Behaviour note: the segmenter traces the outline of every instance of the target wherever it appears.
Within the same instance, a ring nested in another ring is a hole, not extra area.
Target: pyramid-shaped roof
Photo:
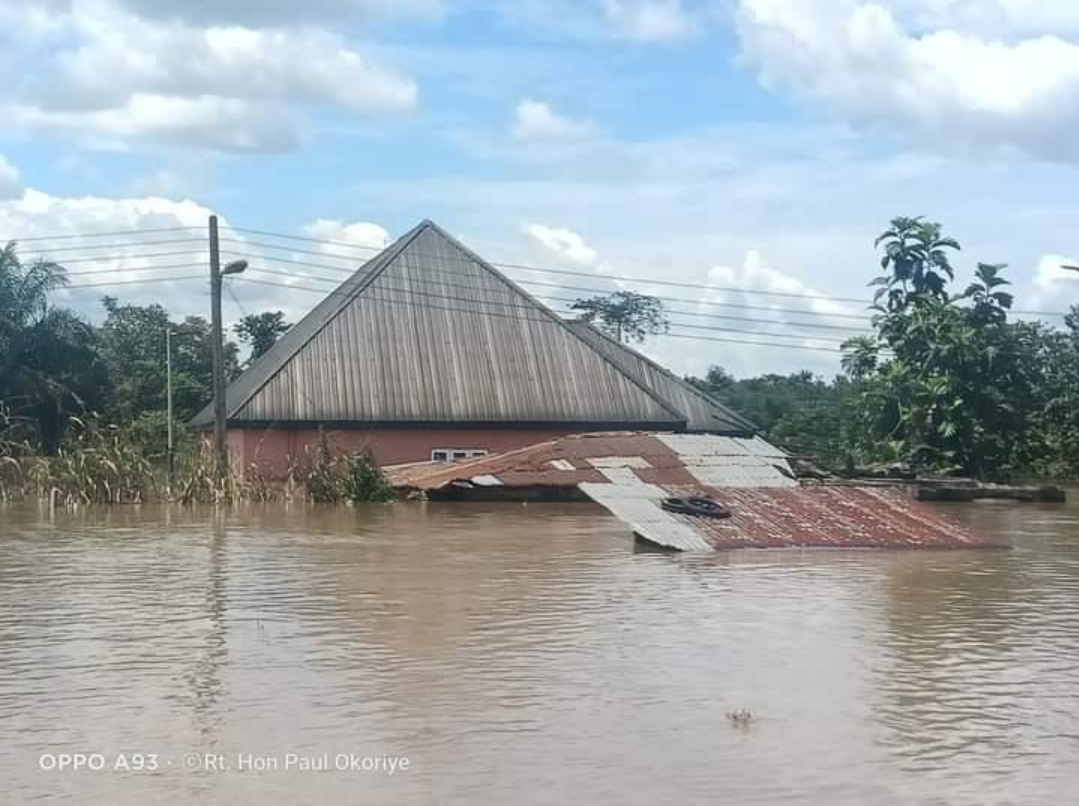
[[[426,220],[361,268],[279,340],[277,344],[229,386],[225,400],[230,427],[311,424],[421,425],[448,424],[684,429],[686,416],[579,336],[565,322],[436,225]],[[193,420],[198,427],[212,424],[212,405]]]
[[[658,395],[671,407],[683,413],[687,420],[687,431],[732,435],[750,435],[760,430],[747,420],[702,391],[640,353],[612,338],[587,322],[578,320],[567,322],[571,329],[601,353],[616,363],[623,371]]]

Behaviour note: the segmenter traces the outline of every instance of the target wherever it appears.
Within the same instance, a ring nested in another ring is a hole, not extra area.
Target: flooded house
[[[459,461],[512,451],[575,433],[622,431],[716,434],[747,437],[754,433],[752,424],[665,369],[586,324],[565,321],[433,222],[426,220],[360,268],[310,312],[228,388],[226,397],[227,439],[232,462],[243,469],[257,464],[270,476],[284,476],[291,460],[304,460],[323,432],[343,451],[371,449],[381,465]],[[213,412],[210,405],[192,421],[198,428],[212,428]]]

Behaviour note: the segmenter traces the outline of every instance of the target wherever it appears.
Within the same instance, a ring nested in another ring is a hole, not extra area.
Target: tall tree
[[[250,345],[251,353],[248,363],[252,364],[272,348],[279,338],[290,329],[291,325],[285,321],[285,314],[280,311],[268,311],[257,314],[251,314],[243,317],[238,324],[234,326],[234,331],[242,343]]]
[[[620,342],[624,340],[643,342],[647,336],[667,332],[670,323],[664,312],[662,302],[657,298],[633,292],[620,291],[609,295],[579,300],[572,304],[570,309],[581,312],[580,319],[597,325]]]
[[[876,345],[862,339],[848,342],[844,366],[853,377],[866,379],[858,413],[866,442],[885,446],[892,456],[938,470],[958,470],[981,478],[1009,472],[1029,461],[1029,433],[1034,424],[1030,407],[1023,403],[1038,394],[1037,363],[1027,364],[1039,338],[1007,322],[1013,296],[1004,290],[1003,265],[978,264],[975,281],[962,294],[950,295],[948,285],[955,278],[949,254],[960,249],[958,242],[943,235],[940,225],[917,218],[897,218],[876,243],[884,250],[881,265],[890,272],[871,283],[880,287],[875,302]]]
[[[94,329],[70,311],[50,306],[49,295],[66,284],[66,274],[59,264],[40,260],[25,264],[20,261],[15,243],[8,243],[0,253],[0,402],[10,417],[33,423],[43,451],[54,454],[73,416],[86,414],[102,402],[105,385],[105,373],[96,353]]]
[[[181,420],[190,418],[212,399],[213,375],[211,326],[203,317],[188,317],[181,322],[172,321],[167,311],[160,305],[139,306],[121,304],[116,298],[104,297],[103,303],[107,316],[100,329],[101,354],[109,371],[111,383],[109,406],[109,417],[121,423],[137,419],[147,412],[165,411],[167,389],[166,332],[172,331],[174,404],[176,417]],[[239,370],[237,345],[225,343],[225,369],[227,378],[235,377]]]

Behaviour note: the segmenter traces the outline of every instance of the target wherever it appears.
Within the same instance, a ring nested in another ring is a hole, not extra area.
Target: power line
[[[422,308],[490,317],[510,319],[520,322],[529,321],[548,323],[553,320],[546,318],[530,317],[526,315],[502,313],[488,310],[481,310],[435,305],[386,297],[377,290],[364,295],[365,299],[379,301],[408,308]],[[714,328],[714,331],[779,338],[797,338],[814,341],[827,341],[818,337],[808,337],[788,334],[730,328]],[[326,293],[324,290],[289,284],[253,279],[246,277],[237,277],[238,282],[305,291],[315,293]],[[772,345],[795,349],[812,349],[837,353],[841,352],[838,346],[832,347],[776,343]],[[516,306],[472,300],[474,305],[504,308],[511,307],[533,310],[533,306]],[[667,334],[682,338],[699,338],[706,341],[712,339],[684,334]],[[569,313],[550,310],[551,316],[557,320]],[[330,291],[329,295],[337,295],[349,297],[354,295]]]
[[[660,301],[720,308],[761,311],[776,314],[788,314],[806,316],[816,316],[849,320],[871,322],[873,317],[863,315],[822,313],[810,310],[699,300],[677,297],[653,296]],[[341,267],[285,258],[269,257],[265,262],[297,266],[302,268],[332,271],[350,275],[356,274],[357,269],[346,269]],[[512,281],[520,285],[527,285],[561,289],[599,295],[609,293],[606,289],[592,288],[511,277]],[[675,311],[682,315],[701,317],[718,316],[703,312]],[[427,267],[426,272],[458,276],[457,272]],[[344,281],[311,275],[310,279],[338,283]],[[227,250],[229,255],[239,257],[243,254],[235,250]],[[603,279],[599,276],[593,275],[593,279]],[[750,295],[755,292],[747,291]]]
[[[653,285],[785,298],[806,299],[825,302],[838,302],[862,305],[870,305],[870,300],[863,298],[834,297],[816,294],[748,289],[715,285],[598,274],[554,267],[491,261],[487,260],[489,264],[496,267],[569,276],[575,276],[619,282]],[[383,249],[344,242],[314,238],[240,227],[232,227],[235,232],[302,242],[329,245],[372,253],[382,253]],[[1062,317],[1068,315],[1064,312],[1015,310],[1011,312],[1020,315]],[[253,242],[233,241],[244,245],[283,250],[289,247]],[[319,255],[339,259],[349,259],[320,252]],[[421,257],[445,257],[414,253]],[[296,247],[290,250],[300,252]]]
[[[155,234],[196,230],[204,230],[206,226],[175,226],[159,228],[123,230],[79,233],[70,233],[17,238],[7,238],[4,242],[11,241],[20,243],[63,240],[96,237],[116,237],[132,235]]]
[[[190,275],[186,276],[161,278],[150,278],[135,280],[114,281],[94,283],[79,284],[64,286],[57,289],[58,291],[90,288],[120,286],[157,283],[172,282],[181,282],[206,279],[203,275]]]
[[[77,252],[85,250],[109,248],[109,249],[140,248],[150,246],[184,244],[200,244],[205,245],[205,239],[185,238],[183,239],[169,239],[128,243],[116,243],[86,244],[77,246],[48,248],[31,250],[30,254],[34,256],[64,252]],[[55,262],[62,262],[61,258]]]
[[[63,260],[63,266],[79,263],[93,263],[109,261],[142,260],[158,259],[167,257],[188,256],[203,250],[193,248],[188,250],[142,254],[114,255],[77,258]],[[80,272],[68,272],[69,276]],[[105,268],[96,272],[106,271]],[[87,271],[81,273],[96,273]]]
[[[169,270],[202,268],[204,264],[200,263],[184,263],[182,264],[176,264],[157,266],[124,268],[116,267],[105,270],[100,270],[69,272],[65,275],[69,277],[76,276],[98,275],[102,274],[136,272],[153,272]]]
[[[820,329],[866,335],[872,332],[862,328],[854,328],[814,323],[783,322],[777,324],[784,324],[796,328]],[[452,296],[440,292],[434,293],[415,290],[410,288],[384,290],[397,290],[414,295],[467,303],[474,302],[473,298]],[[760,319],[719,314],[694,314],[693,312],[669,311],[673,315],[699,316],[714,319],[740,322],[761,323]],[[335,279],[316,277],[304,277],[288,272],[282,272],[266,269],[253,269],[257,273],[304,280],[318,280],[324,282],[338,283]],[[723,331],[728,329],[675,321],[671,321],[675,326],[698,330],[714,330]],[[561,303],[575,303],[574,299],[543,294],[535,295],[539,299]],[[504,303],[505,307],[533,309],[528,303]],[[305,288],[303,290],[332,294],[336,292],[321,289]],[[471,286],[447,284],[438,284],[438,286],[449,285],[456,288],[475,289]],[[825,340],[822,336],[805,336],[812,339]]]

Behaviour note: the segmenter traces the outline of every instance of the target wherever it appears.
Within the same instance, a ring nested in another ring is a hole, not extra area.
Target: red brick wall
[[[488,430],[470,429],[408,430],[373,429],[367,430],[326,431],[326,437],[335,448],[351,454],[370,447],[381,466],[430,461],[432,451],[437,449],[484,450],[494,454],[518,449],[566,435],[567,431],[494,429]],[[291,458],[303,462],[311,455],[318,440],[318,431],[273,429],[269,430],[229,430],[229,445],[233,461],[245,469],[256,463],[269,478],[285,478]]]

